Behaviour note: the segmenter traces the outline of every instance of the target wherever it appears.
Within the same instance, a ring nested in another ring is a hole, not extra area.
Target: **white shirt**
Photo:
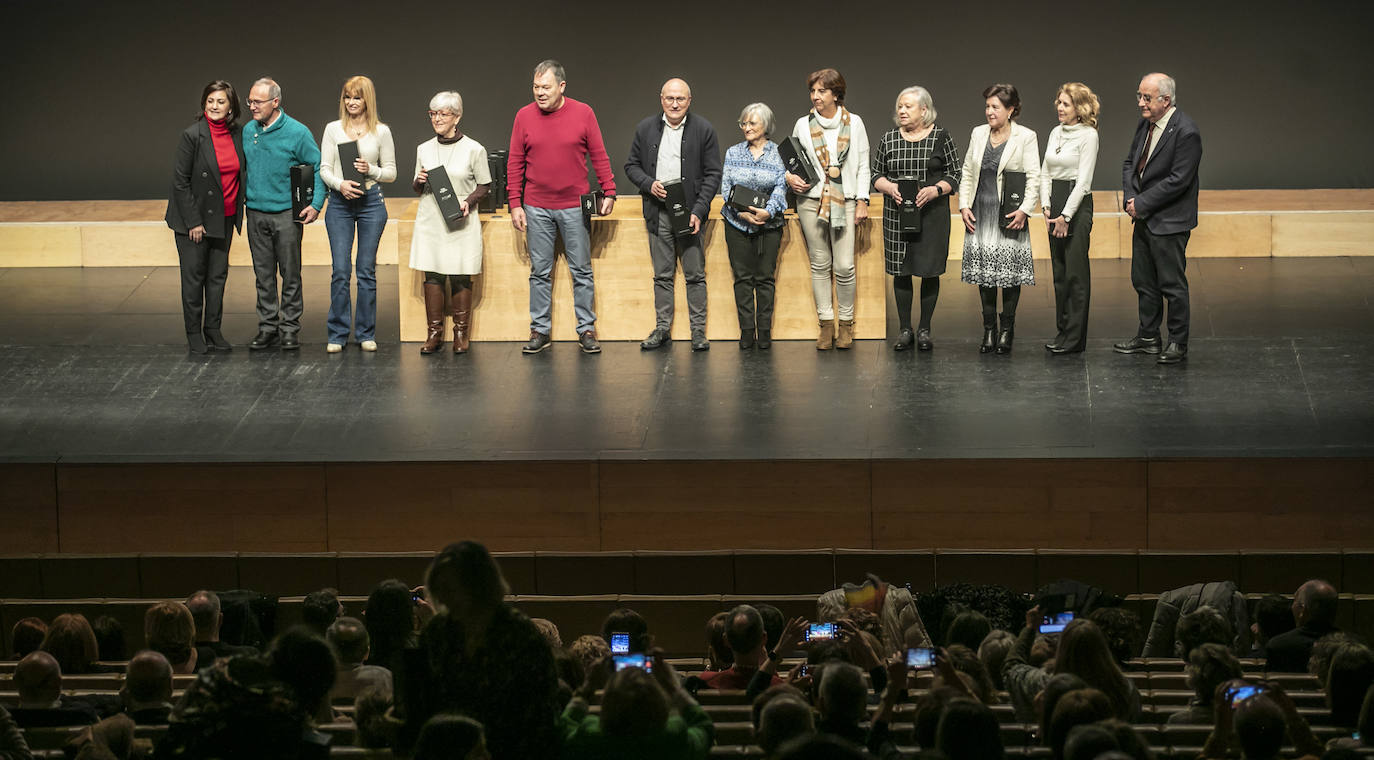
[[[675,127],[667,122],[666,116],[663,117],[664,126],[658,150],[655,180],[664,183],[681,179],[681,173],[682,153],[681,148],[683,134],[687,118],[685,114],[683,120]]]
[[[1096,129],[1080,123],[1056,126],[1050,134],[1046,147],[1041,174],[1041,187],[1040,202],[1047,210],[1051,205],[1052,180],[1073,180],[1074,184],[1062,212],[1066,221],[1072,219],[1084,196],[1090,194],[1098,148],[1098,134]]]

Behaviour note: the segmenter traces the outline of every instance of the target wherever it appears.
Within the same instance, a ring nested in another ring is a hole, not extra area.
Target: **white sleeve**
[[[868,201],[870,197],[871,168],[870,163],[870,148],[865,125],[857,115],[852,119],[857,122],[858,129],[851,132],[852,150],[857,150],[856,155],[859,161],[857,168],[857,177],[856,198],[860,200]]]
[[[974,128],[971,134],[965,154],[958,191],[959,195],[959,204],[960,212],[964,209],[971,209],[977,182],[974,152],[979,139],[978,128]]]
[[[1023,165],[1027,173],[1026,190],[1026,197],[1019,209],[1029,216],[1033,216],[1038,208],[1040,189],[1040,159],[1038,147],[1038,137],[1034,131],[1027,129],[1023,151]],[[1025,155],[1024,151],[1029,151],[1029,156]]]
[[[370,177],[378,182],[391,183],[397,178],[397,165],[393,139],[390,129],[384,124],[378,124],[376,135],[379,143],[379,165],[370,167]]]
[[[1083,197],[1091,193],[1092,183],[1098,151],[1098,134],[1096,128],[1089,128],[1083,137],[1080,145],[1079,162],[1076,180],[1063,210],[1063,215],[1066,220],[1071,219],[1081,203]]]
[[[339,173],[338,166],[339,159],[337,145],[337,139],[333,130],[339,122],[332,122],[324,128],[320,150],[321,154],[320,163],[320,175],[325,184],[331,189],[336,191],[340,190],[342,179]]]

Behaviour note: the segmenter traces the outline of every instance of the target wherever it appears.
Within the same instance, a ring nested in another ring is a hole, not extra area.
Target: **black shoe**
[[[915,340],[914,334],[910,328],[903,328],[894,342],[892,346],[894,351],[906,351],[914,344]]]
[[[297,350],[300,348],[300,344],[297,335],[293,333],[282,336],[280,343],[281,350]]]
[[[271,333],[263,331],[258,333],[250,342],[249,348],[254,351],[266,349],[277,345],[279,341],[279,336],[275,333]]]
[[[929,351],[933,349],[933,343],[931,339],[929,328],[918,328],[916,335],[916,344],[919,351]]]
[[[1005,355],[1012,352],[1014,340],[1014,316],[1005,313],[1000,316],[1000,329],[996,349],[996,353],[1000,355]]]
[[[983,337],[979,347],[979,352],[984,354],[992,352],[996,346],[997,336],[996,323],[995,320],[989,323],[985,320]]]
[[[1143,337],[1137,336],[1125,342],[1114,344],[1114,350],[1119,353],[1128,354],[1159,354],[1161,347],[1161,340],[1157,337]]]
[[[203,355],[207,353],[208,349],[206,342],[201,334],[197,333],[188,333],[187,338],[189,350],[192,354]]]
[[[1054,352],[1059,352],[1058,350],[1063,346],[1064,342],[1062,335],[1061,336],[1057,336],[1051,341],[1045,344],[1044,346],[1047,351]]]
[[[756,340],[756,334],[754,329],[742,329],[739,344],[741,350],[748,350],[754,347]]]
[[[1170,342],[1164,350],[1157,360],[1157,364],[1177,364],[1183,362],[1187,356],[1187,345],[1174,342]]]
[[[535,331],[531,331],[530,337],[528,342],[522,346],[522,353],[527,355],[539,353],[548,347],[551,343],[549,335]]]
[[[223,336],[219,329],[205,328],[203,336],[210,351],[228,352],[232,351],[232,346]]]
[[[757,341],[756,345],[759,350],[767,350],[771,348],[771,329],[764,329],[760,328],[757,332]]]
[[[601,353],[601,347],[597,339],[596,333],[594,329],[588,329],[582,333],[579,339],[580,346],[583,353],[592,354]]]
[[[691,347],[693,351],[704,351],[709,350],[710,344],[706,336],[704,329],[699,328],[691,330]]]
[[[640,346],[641,350],[655,350],[671,342],[671,337],[668,329],[661,327],[656,327],[646,339],[641,342]]]
[[[1076,353],[1081,353],[1085,350],[1083,346],[1078,346],[1056,345],[1047,344],[1047,348],[1052,355],[1060,355]]]

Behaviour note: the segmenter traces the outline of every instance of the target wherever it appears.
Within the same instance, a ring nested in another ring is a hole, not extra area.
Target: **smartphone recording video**
[[[927,647],[914,647],[907,649],[906,656],[906,663],[909,668],[920,669],[929,669],[934,667],[935,663],[935,653],[934,649]]]
[[[837,625],[834,623],[812,623],[808,627],[805,633],[805,641],[834,640],[837,635]]]
[[[1065,611],[1043,616],[1042,622],[1038,628],[1038,633],[1045,634],[1061,633],[1069,623],[1076,617],[1072,611]]]
[[[1228,692],[1230,703],[1233,708],[1237,707],[1246,700],[1263,692],[1264,688],[1258,685],[1247,684],[1229,688]]]
[[[615,672],[629,668],[636,668],[644,670],[647,672],[652,672],[652,659],[641,653],[636,653],[632,654],[617,654],[613,655],[614,666]]]
[[[624,654],[629,653],[629,633],[618,632],[612,633],[610,643],[610,649],[612,654]]]

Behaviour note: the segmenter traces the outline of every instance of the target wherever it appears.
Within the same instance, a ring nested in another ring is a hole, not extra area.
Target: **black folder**
[[[466,216],[459,199],[456,195],[450,178],[444,166],[440,165],[427,170],[427,184],[435,199],[446,224],[450,230],[456,230],[463,222]]]
[[[741,211],[748,211],[750,207],[764,209],[772,193],[763,193],[741,184],[736,184],[731,187],[730,195],[726,200],[727,204]]]
[[[898,210],[898,218],[901,232],[905,235],[918,235],[921,231],[921,210],[916,204],[917,197],[922,187],[922,183],[915,177],[899,177],[896,181],[902,200]]]
[[[354,161],[360,157],[357,141],[350,141],[337,144],[340,165],[339,172],[342,180],[358,182],[360,191],[364,187],[367,177],[355,168]]]
[[[685,194],[685,189],[681,180],[674,180],[663,183],[666,193],[664,200],[666,210],[668,214],[673,235],[678,237],[692,234],[690,222],[691,212]]]
[[[789,136],[787,139],[778,144],[778,150],[786,171],[799,176],[809,185],[813,186],[818,182],[819,177],[811,160],[800,140],[795,136]]]
[[[1021,207],[1025,199],[1027,177],[1026,172],[1004,171],[999,223],[1000,228],[1006,229],[1012,220],[1007,215],[1013,213]]]
[[[290,167],[290,174],[292,211],[293,220],[299,222],[301,214],[305,208],[313,205],[315,184],[313,167],[308,164],[301,164]]]
[[[584,225],[589,230],[592,217],[598,215],[601,202],[604,197],[604,193],[599,190],[580,195],[580,203]]]
[[[1063,210],[1066,206],[1075,181],[1056,179],[1051,182],[1050,209],[1050,219],[1055,219],[1062,215]],[[1070,229],[1068,235],[1072,234]]]

